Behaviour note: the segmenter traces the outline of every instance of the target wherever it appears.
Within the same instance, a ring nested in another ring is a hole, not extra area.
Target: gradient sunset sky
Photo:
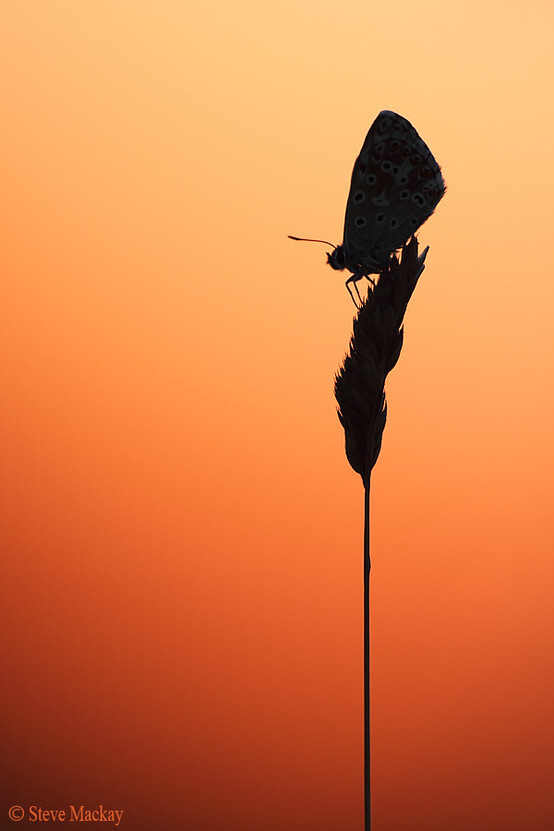
[[[60,810],[72,804],[124,809],[121,831],[357,831],[363,828],[362,483],[347,465],[333,394],[333,379],[348,347],[353,311],[342,275],[325,266],[325,247],[291,242],[287,234],[340,241],[352,165],[370,125],[381,108],[399,112],[415,125],[441,165],[449,191],[418,237],[430,254],[407,313],[404,351],[387,384],[389,415],[381,454],[372,478],[372,781],[374,831],[548,831],[554,827],[554,479],[554,375],[552,219],[554,122],[552,41],[554,4],[546,2],[364,0],[194,3],[165,0],[31,0],[1,3],[2,134],[2,509],[5,763],[0,827],[25,827],[7,820],[10,805]]]

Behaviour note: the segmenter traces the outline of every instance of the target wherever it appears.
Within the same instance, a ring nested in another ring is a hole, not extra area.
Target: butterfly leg
[[[358,279],[361,279],[354,274],[346,281],[345,285],[356,307],[360,308],[363,302],[358,289],[357,284]],[[357,301],[350,287],[349,283],[353,283],[354,287],[358,300]]]

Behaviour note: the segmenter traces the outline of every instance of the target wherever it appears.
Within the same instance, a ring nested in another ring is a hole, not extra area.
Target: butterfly
[[[393,253],[402,246],[433,213],[446,190],[440,167],[428,147],[408,120],[393,111],[382,110],[370,127],[359,155],[355,161],[346,208],[343,244],[336,246],[324,240],[306,240],[296,237],[289,237],[296,240],[323,242],[333,247],[333,252],[327,255],[329,265],[336,270],[349,270],[351,275],[345,284],[355,304],[356,300],[350,287],[351,282],[361,303],[361,299],[356,283],[365,277],[373,283],[368,275],[378,274],[386,268]]]

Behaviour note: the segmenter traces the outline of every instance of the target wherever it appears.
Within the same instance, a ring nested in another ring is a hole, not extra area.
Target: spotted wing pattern
[[[370,128],[354,166],[346,210],[343,247],[347,268],[366,274],[377,273],[385,267],[392,253],[403,245],[431,215],[445,192],[445,185],[440,168],[430,150],[407,119],[391,111],[380,112]]]

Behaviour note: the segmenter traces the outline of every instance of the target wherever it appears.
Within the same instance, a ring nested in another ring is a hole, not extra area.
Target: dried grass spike
[[[394,255],[374,286],[370,286],[367,297],[360,307],[354,320],[349,352],[335,379],[335,394],[338,404],[338,415],[345,432],[345,450],[350,465],[362,478],[367,487],[370,473],[379,455],[387,413],[384,389],[386,376],[398,361],[403,343],[403,331],[402,324],[408,302],[423,270],[428,248],[418,257],[418,241],[413,237],[403,247],[401,260]]]

